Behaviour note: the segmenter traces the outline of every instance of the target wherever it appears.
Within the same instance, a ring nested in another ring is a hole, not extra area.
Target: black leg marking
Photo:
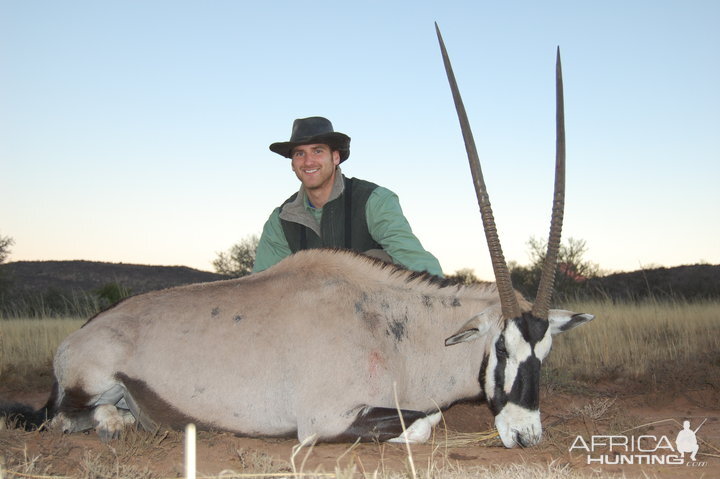
[[[130,411],[144,430],[149,431],[156,431],[159,426],[142,410],[140,408],[137,403],[134,399],[129,391],[128,391],[124,397],[126,403]]]
[[[399,436],[403,433],[403,429],[397,409],[391,408],[366,408],[361,411],[355,420],[345,432],[334,438],[329,439],[330,442],[354,442],[359,438],[363,442],[372,441],[378,441],[382,442]],[[401,410],[405,428],[409,428],[416,420],[429,416],[424,412],[408,410]]]
[[[84,391],[82,388],[76,387],[65,389],[62,399],[58,405],[57,410],[58,413],[63,413],[69,416],[91,410],[90,402],[92,398],[91,395]]]
[[[128,393],[126,401],[132,412],[144,428],[152,430],[161,424],[180,430],[188,423],[195,423],[199,429],[211,429],[211,425],[186,415],[175,408],[160,396],[144,381],[129,377],[119,372],[115,377],[123,383]]]
[[[61,424],[64,432],[68,433],[77,432],[93,429],[95,426],[93,419],[93,411],[94,407],[90,405],[91,400],[91,396],[80,387],[66,388],[63,396],[57,407],[57,414],[61,414],[66,418]]]

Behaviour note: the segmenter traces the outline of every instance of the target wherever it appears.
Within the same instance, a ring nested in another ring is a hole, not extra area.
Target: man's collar
[[[300,190],[293,201],[284,205],[279,215],[281,219],[292,222],[301,224],[313,230],[319,237],[321,234],[320,229],[320,225],[315,217],[310,210],[312,208],[309,204],[308,198],[304,189],[301,184]],[[344,192],[344,176],[338,166],[333,186],[328,202],[338,198]]]
[[[333,185],[331,192],[325,204],[326,204],[336,199],[343,193],[345,184],[343,175],[340,167],[337,167]],[[299,196],[302,196],[304,204],[311,208],[315,209],[310,200],[303,186],[301,185],[299,193]]]

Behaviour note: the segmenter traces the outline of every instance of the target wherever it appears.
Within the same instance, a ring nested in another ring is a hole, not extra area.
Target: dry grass
[[[631,414],[617,402],[617,398],[599,397],[590,400],[581,406],[575,406],[553,417],[551,421],[544,425],[543,441],[539,447],[547,450],[551,450],[560,455],[564,455],[568,451],[568,447],[577,436],[589,437],[602,434],[620,434],[643,423],[641,419]]]
[[[139,466],[127,461],[123,461],[118,457],[111,454],[100,454],[90,451],[86,451],[80,464],[79,471],[76,477],[79,479],[100,479],[104,478],[133,479],[154,479],[158,476],[152,472],[148,466]]]
[[[6,319],[0,321],[0,379],[10,372],[23,376],[30,373],[49,368],[59,343],[69,334],[79,328],[86,320],[78,319]]]
[[[566,462],[555,461],[543,464],[527,462],[468,466],[451,459],[451,452],[484,445],[483,441],[494,437],[492,430],[474,436],[440,432],[440,437],[434,445],[434,453],[425,461],[414,461],[408,456],[406,469],[381,466],[378,470],[367,471],[358,469],[357,464],[341,466],[339,457],[334,471],[308,470],[304,466],[303,454],[311,454],[312,447],[306,447],[304,451],[295,451],[302,466],[290,468],[290,462],[276,459],[262,452],[248,449],[227,450],[230,456],[236,455],[239,462],[237,470],[227,469],[216,474],[203,474],[199,472],[197,477],[205,479],[264,478],[411,479],[459,479],[482,478],[517,479],[547,479],[551,478],[588,479],[608,476],[600,472],[578,470]],[[32,443],[37,432],[28,432],[13,428],[11,423],[5,433],[0,435],[0,477],[15,478],[58,479],[166,479],[172,477],[182,477],[179,469],[173,474],[159,474],[153,470],[152,463],[170,447],[183,441],[179,432],[147,432],[130,429],[123,437],[109,444],[94,444],[94,448],[83,451],[70,468],[66,466],[58,473],[58,464],[76,448],[67,444],[62,435],[55,432],[42,433],[56,436],[49,446],[41,447],[40,451],[30,452],[26,443]],[[350,455],[355,445],[340,456]]]
[[[497,430],[493,428],[493,429],[486,431],[468,433],[464,433],[453,431],[448,431],[445,437],[439,441],[439,446],[445,448],[469,447],[486,446],[496,446],[503,445],[499,438],[499,434]]]
[[[608,478],[607,473],[599,472],[588,472],[578,471],[568,464],[562,464],[552,463],[544,465],[515,463],[516,464],[496,464],[485,466],[464,467],[454,466],[446,466],[423,471],[417,476],[421,478],[466,479],[470,478],[493,479],[575,479]],[[385,477],[388,479],[407,478],[407,475],[396,475],[392,474]]]
[[[555,338],[552,352],[547,362],[547,368],[562,370],[564,375],[585,380],[594,380],[619,377],[634,378],[650,377],[660,369],[666,374],[668,367],[675,367],[682,371],[691,363],[695,370],[701,369],[698,365],[712,365],[718,357],[720,349],[720,302],[714,301],[692,303],[678,302],[650,302],[639,304],[614,304],[609,301],[597,301],[563,305],[568,309],[595,314],[596,320]],[[705,377],[713,377],[705,371]]]
[[[235,448],[234,452],[239,460],[241,470],[245,471],[249,471],[260,474],[271,474],[275,473],[286,472],[290,470],[289,464],[285,461],[278,461],[262,451],[257,451],[245,448]]]

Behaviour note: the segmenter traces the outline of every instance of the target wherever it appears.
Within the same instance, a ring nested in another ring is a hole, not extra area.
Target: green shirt
[[[432,254],[425,250],[419,240],[413,233],[409,224],[402,211],[397,195],[385,188],[379,186],[370,195],[366,204],[366,213],[368,229],[372,237],[396,263],[408,269],[427,272],[436,275],[442,276],[442,270],[438,261]],[[263,271],[291,254],[280,220],[280,208],[278,207],[272,213],[264,226],[257,250],[253,272]],[[322,208],[313,208],[305,201],[305,208],[319,221],[322,216]]]

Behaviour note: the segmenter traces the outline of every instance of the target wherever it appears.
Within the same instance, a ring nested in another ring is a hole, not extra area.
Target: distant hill
[[[585,285],[585,292],[593,296],[603,296],[618,300],[633,300],[650,298],[665,299],[670,298],[692,300],[715,298],[720,298],[720,265],[695,264],[666,268],[666,267],[612,274],[588,280]]]
[[[66,293],[75,292],[92,292],[110,283],[116,283],[128,289],[134,294],[186,284],[221,280],[229,277],[222,275],[181,266],[156,266],[85,261],[20,261],[0,265],[0,275],[12,290],[36,293],[52,290]]]
[[[0,317],[89,317],[126,296],[187,284],[229,279],[225,276],[181,266],[155,266],[84,261],[19,261],[0,265]]]

